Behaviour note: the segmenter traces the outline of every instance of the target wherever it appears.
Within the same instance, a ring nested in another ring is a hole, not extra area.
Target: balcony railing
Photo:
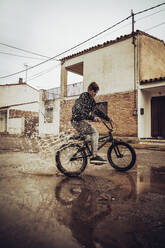
[[[76,83],[67,85],[67,96],[71,96],[80,95],[83,91],[83,82],[80,82]],[[60,87],[55,87],[57,88],[54,88],[46,90],[46,100],[51,100],[58,99],[60,96]]]

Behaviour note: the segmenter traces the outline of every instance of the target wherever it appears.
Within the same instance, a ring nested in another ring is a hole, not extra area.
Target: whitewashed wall
[[[14,118],[8,119],[8,123],[7,130],[10,134],[22,134],[24,131],[24,117],[20,118]]]
[[[13,109],[16,110],[28,111],[35,112],[39,112],[39,91],[26,84],[21,84],[1,85],[0,88],[0,107],[8,107],[7,116],[7,120],[6,118],[5,123],[0,123],[1,126],[0,131],[4,132],[5,131],[6,131],[11,134],[20,134],[24,132],[24,117],[20,118],[9,118],[9,110]],[[5,127],[7,127],[7,130],[5,130]]]
[[[6,85],[0,86],[0,107],[2,107],[19,104],[36,101],[39,101],[39,91],[25,84],[15,84],[11,85]]]
[[[165,96],[165,82],[160,82],[162,83],[155,83],[147,85],[141,86],[138,90],[138,111],[139,109],[138,118],[138,137],[141,138],[151,137],[151,101],[152,97]],[[140,112],[140,108],[144,108],[144,115],[141,115]]]
[[[53,107],[53,123],[47,123],[45,119],[45,103],[42,98],[42,91],[40,91],[40,97],[39,114],[39,133],[41,136],[45,134],[59,135],[60,121],[60,99],[57,99],[53,101],[52,100],[51,107]]]
[[[10,109],[12,109],[26,111],[39,112],[39,102],[34,102],[36,103],[26,104],[15,106],[10,107]]]
[[[62,67],[67,67],[78,63],[83,62],[83,74],[84,90],[87,90],[88,85],[93,81],[95,81],[99,84],[100,88],[99,95],[121,92],[130,91],[134,89],[134,48],[132,44],[132,38],[122,41],[118,43],[114,43],[114,44],[92,52],[84,54],[80,56],[66,60]]]

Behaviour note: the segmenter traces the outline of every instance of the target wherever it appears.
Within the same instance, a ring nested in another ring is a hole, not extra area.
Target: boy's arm
[[[110,121],[110,118],[105,114],[103,113],[105,112],[103,112],[96,107],[95,107],[94,111],[93,111],[95,115],[96,115],[102,119],[107,120],[105,121]]]

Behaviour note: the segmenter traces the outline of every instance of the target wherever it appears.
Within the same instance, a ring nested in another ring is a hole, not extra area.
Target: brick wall
[[[96,102],[107,102],[108,104],[108,115],[114,122],[114,135],[121,136],[137,137],[137,116],[133,116],[134,102],[134,91],[130,92],[112,94],[109,94],[96,97]],[[76,100],[65,100],[61,102],[60,123],[60,131],[67,131],[71,129],[72,128],[70,123],[72,107],[75,101]],[[94,124],[100,133],[100,134],[104,134],[108,131],[107,130],[102,123],[94,123]],[[136,102],[137,100],[137,91],[136,93]]]
[[[71,125],[70,121],[72,114],[72,107],[75,101],[75,99],[73,100],[65,100],[61,101],[60,106],[60,132],[66,131],[64,132],[69,132],[69,130],[70,130],[74,131]]]
[[[39,113],[38,112],[26,111],[22,110],[10,109],[9,112],[9,118],[15,118],[26,117],[30,118],[31,117],[38,117],[39,115]]]
[[[15,118],[19,118],[23,117],[25,118],[24,131],[24,135],[29,136],[29,137],[34,133],[38,133],[38,129],[37,129],[39,122],[39,113],[37,112],[28,111],[20,110],[10,109],[9,112],[9,117],[10,119]]]

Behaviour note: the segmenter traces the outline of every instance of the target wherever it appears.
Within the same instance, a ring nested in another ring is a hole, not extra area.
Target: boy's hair
[[[94,90],[92,91],[97,92],[99,89],[99,87],[96,82],[94,82],[90,83],[90,85],[88,87],[88,91]]]

